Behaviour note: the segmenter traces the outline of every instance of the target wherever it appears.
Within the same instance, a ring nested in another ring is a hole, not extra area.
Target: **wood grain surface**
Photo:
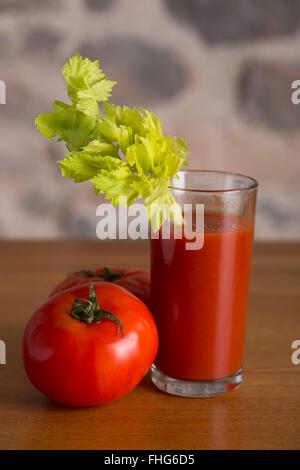
[[[107,406],[87,409],[67,409],[51,403],[34,389],[27,379],[22,365],[21,350],[23,331],[26,323],[33,312],[46,298],[52,288],[66,273],[83,267],[90,268],[106,263],[114,266],[147,266],[149,262],[148,244],[127,241],[121,242],[79,241],[39,242],[0,242],[1,277],[0,287],[1,293],[0,338],[7,344],[7,365],[0,365],[0,449],[253,449],[300,449],[300,367],[291,363],[291,344],[294,339],[300,339],[300,244],[256,244],[251,286],[244,383],[239,390],[220,398],[192,399],[172,397],[157,391],[147,378],[128,396]]]

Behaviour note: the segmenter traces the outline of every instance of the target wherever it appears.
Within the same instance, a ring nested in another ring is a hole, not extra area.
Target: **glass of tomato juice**
[[[160,389],[171,394],[189,397],[217,396],[238,388],[242,382],[243,360],[249,279],[251,264],[256,195],[258,183],[252,177],[226,172],[192,170],[179,172],[179,178],[173,180],[171,189],[176,201],[182,205],[189,204],[190,208],[202,203],[204,210],[204,222],[202,226],[204,241],[202,248],[195,250],[188,250],[184,233],[180,239],[171,233],[170,239],[156,238],[151,240],[151,304],[159,334],[159,351],[151,372],[152,381]]]

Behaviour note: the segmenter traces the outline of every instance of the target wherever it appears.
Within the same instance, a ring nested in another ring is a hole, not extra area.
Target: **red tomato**
[[[150,295],[150,274],[149,270],[137,269],[128,269],[118,268],[110,269],[109,267],[105,266],[94,271],[84,270],[70,274],[63,281],[58,284],[52,292],[51,295],[56,294],[56,293],[70,288],[76,285],[85,283],[88,281],[99,281],[112,282],[125,288],[141,300],[149,307]]]
[[[26,371],[33,385],[50,399],[69,406],[89,406],[108,403],[130,392],[148,371],[156,356],[158,345],[158,334],[153,318],[147,307],[138,299],[120,286],[103,282],[98,282],[78,286],[53,296],[37,310],[27,325],[24,336],[23,357]]]

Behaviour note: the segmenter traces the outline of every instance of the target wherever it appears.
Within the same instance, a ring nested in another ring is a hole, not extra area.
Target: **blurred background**
[[[65,60],[78,51],[92,58],[99,58],[106,74],[120,83],[114,90],[114,101],[122,104],[147,106],[160,116],[168,133],[185,137],[191,149],[190,168],[226,170],[244,173],[257,178],[260,184],[255,237],[267,240],[300,240],[300,106],[291,105],[291,82],[300,78],[300,0],[4,0],[0,0],[0,79],[7,83],[7,104],[0,106],[0,237],[5,238],[95,237],[96,218],[95,211],[99,201],[88,184],[77,185],[60,177],[56,161],[63,157],[64,147],[58,143],[49,143],[34,129],[34,119],[40,112],[49,112],[53,99],[66,99],[65,86],[60,71]]]

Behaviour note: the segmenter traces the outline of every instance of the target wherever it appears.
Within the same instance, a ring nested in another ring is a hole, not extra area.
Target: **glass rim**
[[[240,173],[230,172],[228,171],[210,170],[185,169],[187,170],[180,170],[177,174],[194,173],[204,174],[227,175],[233,177],[238,177],[243,179],[249,183],[239,188],[215,189],[198,189],[186,188],[178,187],[174,185],[177,177],[173,178],[172,183],[168,188],[178,191],[186,192],[203,193],[230,193],[235,192],[248,191],[253,190],[257,188],[259,183],[255,178]]]

